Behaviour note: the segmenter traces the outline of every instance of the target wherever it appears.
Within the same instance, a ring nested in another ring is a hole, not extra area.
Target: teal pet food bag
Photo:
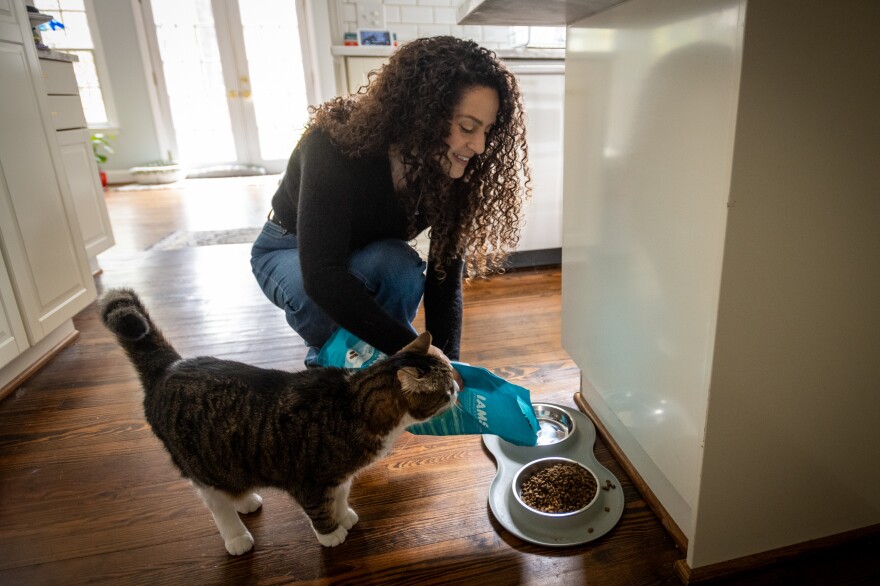
[[[452,363],[461,376],[465,385],[459,394],[457,406],[443,414],[407,428],[411,433],[421,435],[443,435],[488,434],[496,435],[516,445],[527,446],[536,446],[539,425],[533,411],[528,390],[505,380],[484,368],[457,362]],[[386,355],[341,327],[331,337],[321,350],[316,360],[320,365],[344,368],[364,368],[386,357]]]

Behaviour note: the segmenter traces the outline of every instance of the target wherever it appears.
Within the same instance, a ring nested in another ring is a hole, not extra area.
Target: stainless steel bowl
[[[557,445],[573,435],[575,431],[575,420],[562,408],[552,404],[534,403],[533,408],[534,413],[539,425],[537,444],[539,446]]]
[[[592,470],[581,463],[568,458],[558,457],[549,457],[533,461],[521,467],[513,477],[512,488],[514,498],[511,504],[511,514],[517,518],[520,522],[544,531],[551,531],[555,528],[560,529],[566,529],[586,523],[591,512],[591,508],[599,499],[601,492],[597,475]],[[596,489],[592,499],[584,506],[578,510],[564,513],[548,513],[531,507],[522,500],[522,485],[533,475],[556,464],[560,463],[571,464],[575,465],[586,471],[595,481]]]

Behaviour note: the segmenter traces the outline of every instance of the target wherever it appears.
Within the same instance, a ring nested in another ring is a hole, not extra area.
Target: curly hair
[[[449,36],[440,36],[414,40],[403,44],[380,70],[369,73],[369,83],[355,94],[334,99],[312,109],[310,128],[319,127],[349,156],[385,154],[393,147],[403,158],[406,190],[398,196],[411,221],[410,230],[414,232],[417,208],[422,205],[432,230],[432,254],[435,269],[443,276],[443,266],[458,258],[464,258],[468,276],[480,276],[503,270],[503,261],[518,242],[522,203],[532,195],[522,100],[516,79],[490,50],[481,47],[474,42]],[[499,105],[496,121],[489,131],[484,152],[472,157],[461,179],[452,180],[441,162],[448,149],[445,139],[450,135],[453,112],[464,93],[475,87],[486,87],[497,90]]]

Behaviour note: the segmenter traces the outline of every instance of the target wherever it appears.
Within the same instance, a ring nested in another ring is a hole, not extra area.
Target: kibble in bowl
[[[525,465],[514,475],[512,486],[515,504],[511,511],[521,519],[531,523],[536,523],[547,529],[568,527],[583,522],[589,509],[599,498],[599,486],[597,477],[594,472],[582,464],[571,459],[559,457],[552,457],[536,460]]]

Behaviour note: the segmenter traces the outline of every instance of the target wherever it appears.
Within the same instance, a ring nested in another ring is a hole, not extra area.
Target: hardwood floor
[[[678,584],[672,564],[683,557],[600,439],[595,446],[596,457],[620,479],[627,503],[622,519],[609,534],[590,544],[556,550],[526,543],[510,534],[494,520],[487,504],[488,489],[495,473],[495,463],[478,436],[430,437],[403,434],[391,454],[357,477],[350,498],[361,519],[342,546],[326,550],[319,545],[299,507],[284,494],[267,490],[262,510],[244,519],[256,540],[255,550],[238,558],[227,555],[209,512],[177,472],[142,417],[141,392],[133,369],[96,316],[94,303],[75,319],[81,338],[0,404],[0,584],[569,584],[628,585]],[[275,307],[263,297],[249,271],[249,244],[193,247],[169,251],[148,250],[151,245],[175,230],[193,231],[261,226],[274,186],[204,180],[188,189],[107,193],[107,200],[118,244],[99,258],[104,272],[96,278],[100,290],[127,285],[141,292],[154,318],[183,356],[207,354],[294,371],[301,368],[306,350]],[[485,367],[532,390],[532,399],[573,406],[580,373],[560,345],[560,269],[524,270],[467,285],[462,360]],[[830,552],[814,564],[789,564],[726,582],[730,584],[866,584],[878,575],[867,565],[876,542],[862,551]]]

